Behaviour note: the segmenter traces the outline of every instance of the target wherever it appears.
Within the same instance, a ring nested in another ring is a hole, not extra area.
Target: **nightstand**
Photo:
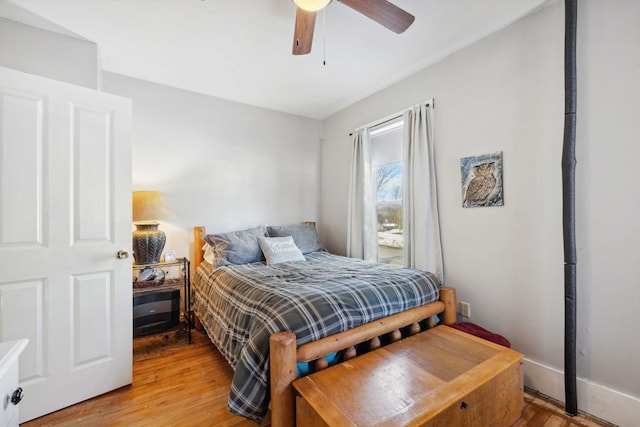
[[[191,331],[192,327],[191,310],[190,261],[186,258],[179,258],[172,261],[153,264],[133,264],[133,333],[134,337],[144,336],[163,331],[179,324],[182,315],[188,337],[188,341],[191,345]],[[182,300],[182,314],[180,305]]]

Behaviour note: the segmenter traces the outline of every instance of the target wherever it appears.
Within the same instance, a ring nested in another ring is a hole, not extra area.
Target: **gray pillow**
[[[262,252],[258,242],[258,237],[265,236],[266,230],[266,226],[260,226],[254,228],[220,234],[207,235],[204,239],[213,249],[215,260],[214,266],[228,265],[233,264],[246,264],[262,261]]]
[[[267,265],[272,265],[286,262],[297,261],[305,261],[306,259],[300,250],[295,244],[292,236],[287,236],[285,237],[259,237],[258,240],[266,259]]]
[[[297,247],[301,250],[303,254],[324,250],[324,249],[319,242],[315,225],[314,223],[304,223],[285,226],[271,226],[267,227],[269,237],[281,237],[292,236]]]

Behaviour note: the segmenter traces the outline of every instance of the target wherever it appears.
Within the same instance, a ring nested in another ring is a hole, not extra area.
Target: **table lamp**
[[[153,264],[159,262],[166,240],[166,234],[157,228],[159,224],[158,220],[171,219],[176,217],[159,191],[135,191],[132,198],[133,204],[133,219],[136,229],[133,233],[133,253],[136,264]]]

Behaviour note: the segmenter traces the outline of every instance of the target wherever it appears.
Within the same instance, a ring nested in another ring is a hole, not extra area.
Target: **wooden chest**
[[[478,426],[510,426],[520,418],[523,405],[523,389],[520,362],[522,354],[446,326],[440,326],[295,381],[294,388],[296,395],[296,421],[298,426],[310,427],[323,426]]]

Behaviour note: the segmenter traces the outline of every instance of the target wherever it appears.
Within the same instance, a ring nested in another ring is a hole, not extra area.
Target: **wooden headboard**
[[[204,258],[204,252],[203,247],[205,243],[203,239],[206,234],[206,228],[203,226],[195,226],[193,230],[194,236],[193,256],[191,264],[192,264],[192,271],[195,271]]]
[[[191,262],[192,267],[192,271],[195,271],[204,258],[204,250],[202,249],[205,243],[204,238],[206,235],[206,226],[195,226],[193,229],[194,241],[193,252],[193,256]],[[315,222],[308,221],[303,224],[315,224]]]

